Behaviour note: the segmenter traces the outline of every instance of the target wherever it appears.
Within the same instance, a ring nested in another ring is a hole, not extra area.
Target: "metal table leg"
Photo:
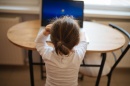
[[[106,59],[106,53],[101,54],[103,55],[101,64],[100,68],[96,82],[96,85],[94,86],[99,86],[99,84],[101,77],[103,69]]]
[[[34,72],[33,74],[33,68],[32,55],[32,50],[28,50],[28,54],[29,62],[30,76],[31,86],[34,86],[34,74],[33,76]]]
[[[43,74],[43,63],[42,65],[43,61],[41,55],[40,57],[40,61],[41,65],[40,63],[41,75],[41,76],[42,81],[44,77]]]

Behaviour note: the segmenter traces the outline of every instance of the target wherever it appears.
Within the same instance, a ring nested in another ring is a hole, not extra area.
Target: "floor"
[[[30,86],[29,70],[29,67],[27,66],[0,66],[0,86]],[[111,84],[111,86],[130,86],[130,69],[123,69],[119,68],[121,69],[116,69],[113,74]],[[38,66],[34,66],[34,74],[35,82],[35,86],[44,86],[45,80],[46,79],[41,80],[40,73],[40,67]],[[84,77],[84,80],[83,81],[79,80],[79,85],[82,86],[94,86],[95,84],[96,78],[88,77]],[[106,84],[107,80],[107,77],[102,77],[101,81],[100,86],[106,86],[107,82]]]

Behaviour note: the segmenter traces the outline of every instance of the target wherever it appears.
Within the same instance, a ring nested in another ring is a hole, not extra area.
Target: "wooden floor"
[[[27,66],[0,66],[0,86],[30,86],[29,67]],[[112,79],[111,86],[130,86],[130,69],[116,69],[113,74]],[[35,82],[35,86],[44,86],[45,80],[46,79],[41,80],[40,71],[40,67],[38,66],[34,66],[34,74]],[[89,77],[85,77],[83,81],[79,80],[79,86],[95,86],[95,84],[96,78]],[[107,82],[106,84],[107,80],[107,77],[102,77],[101,81],[100,86],[106,86]]]

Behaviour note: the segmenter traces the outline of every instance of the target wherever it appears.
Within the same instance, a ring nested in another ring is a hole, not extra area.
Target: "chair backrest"
[[[115,56],[115,62],[113,66],[112,67],[111,71],[109,72],[112,72],[122,59],[127,52],[130,48],[130,35],[127,31],[120,27],[113,24],[110,24],[108,25],[115,29],[119,31],[125,35],[128,39],[128,42],[126,44],[128,45],[124,48],[123,46],[124,49],[121,48],[121,54],[117,60],[115,53],[113,52],[112,51],[114,58]]]

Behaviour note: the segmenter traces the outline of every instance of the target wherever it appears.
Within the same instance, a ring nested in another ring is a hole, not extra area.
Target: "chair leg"
[[[112,73],[110,73],[107,75],[108,79],[107,86],[110,86]]]
[[[42,64],[40,65],[41,73],[41,78],[43,81],[44,76],[43,75],[43,65]],[[42,58],[40,55],[40,63],[42,63],[43,63]]]

